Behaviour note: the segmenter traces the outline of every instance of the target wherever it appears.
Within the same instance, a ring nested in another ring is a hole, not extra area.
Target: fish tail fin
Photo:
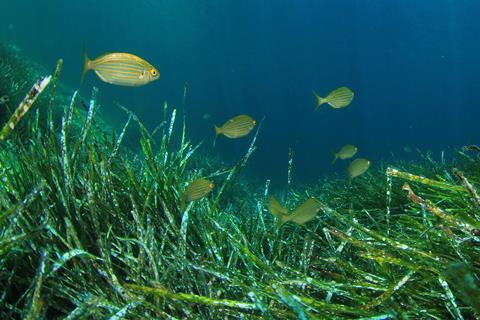
[[[315,109],[315,111],[323,104],[326,102],[326,99],[321,97],[313,90],[312,89],[312,93],[313,93],[317,100],[317,105]]]
[[[222,133],[222,129],[218,127],[215,125],[214,126],[216,136],[220,135]]]
[[[215,138],[213,144],[214,148],[216,143],[216,142],[218,135],[220,135],[222,132],[221,128],[220,128],[215,125],[214,124],[215,134]]]
[[[81,76],[80,83],[83,83],[84,78],[86,73],[87,73],[90,68],[90,62],[91,62],[87,55],[86,51],[84,48],[83,53],[84,61],[83,68]]]
[[[334,163],[336,162],[338,158],[338,154],[336,153],[334,153],[334,158],[332,162],[332,164],[336,164]]]

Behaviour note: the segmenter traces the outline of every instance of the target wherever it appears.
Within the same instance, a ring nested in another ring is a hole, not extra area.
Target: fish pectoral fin
[[[334,102],[330,101],[328,101],[328,104],[333,108],[339,108]]]

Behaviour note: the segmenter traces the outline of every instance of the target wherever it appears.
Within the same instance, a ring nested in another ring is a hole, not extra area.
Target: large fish
[[[84,51],[84,64],[81,79],[83,83],[83,79],[88,70],[94,70],[97,75],[105,82],[116,85],[125,86],[141,86],[149,83],[159,78],[159,71],[153,66],[142,58],[129,53],[110,53],[102,55],[93,60],[90,60]]]

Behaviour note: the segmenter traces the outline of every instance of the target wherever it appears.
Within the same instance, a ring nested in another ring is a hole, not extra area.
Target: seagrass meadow
[[[0,154],[0,318],[5,319],[449,319],[480,319],[480,197],[476,190],[480,182],[480,160],[477,153],[458,150],[452,160],[437,162],[428,153],[416,162],[396,161],[374,165],[366,174],[351,181],[334,177],[324,179],[315,184],[289,187],[278,199],[292,207],[312,196],[321,201],[321,209],[316,218],[304,226],[288,223],[279,228],[268,210],[269,180],[259,186],[242,176],[242,169],[254,158],[261,126],[256,131],[244,156],[232,168],[197,152],[197,146],[189,143],[189,132],[180,111],[171,104],[164,103],[162,123],[150,132],[127,106],[118,107],[129,118],[120,130],[115,130],[102,120],[97,101],[98,90],[93,88],[89,97],[82,98],[79,93],[62,86],[61,60],[56,71],[36,65],[12,47],[2,46],[1,51],[0,91],[11,96],[8,108],[2,109],[2,121],[6,124],[34,83],[42,76],[52,74],[51,81],[14,129],[5,131]],[[206,198],[188,203],[184,212],[180,211],[181,195],[187,182],[199,177],[207,177],[215,182],[215,188]],[[130,151],[122,143],[128,130],[140,131],[139,152]],[[284,163],[290,175],[295,173],[295,166]]]

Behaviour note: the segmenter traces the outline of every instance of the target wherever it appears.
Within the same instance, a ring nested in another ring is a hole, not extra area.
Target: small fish
[[[0,97],[0,105],[3,105],[7,103],[8,101],[9,103],[9,96],[7,95],[2,95],[4,96]]]
[[[356,177],[361,175],[367,171],[371,164],[371,161],[363,158],[358,158],[352,161],[347,169],[347,171],[349,179],[352,179]]]
[[[319,201],[314,198],[308,199],[295,209],[292,213],[288,214],[288,209],[282,207],[275,197],[271,197],[269,204],[269,209],[272,214],[277,218],[277,227],[281,226],[285,223],[289,221],[293,222],[297,224],[302,225],[314,218],[320,209],[321,205]]]
[[[221,134],[229,138],[233,139],[243,137],[249,134],[256,124],[256,121],[248,115],[240,115],[235,117],[234,117],[226,122],[220,127],[214,126],[216,135],[215,139]]]
[[[206,114],[203,114],[202,118],[204,119],[202,120],[207,120],[211,118],[211,115],[207,113],[205,113]]]
[[[332,162],[333,165],[335,163],[337,159],[339,159],[343,160],[351,158],[357,153],[358,149],[356,146],[352,145],[344,145],[339,151],[338,153],[334,153],[334,158]]]
[[[323,98],[318,95],[314,90],[313,93],[317,99],[317,105],[315,111],[324,103],[330,104],[329,105],[334,108],[340,108],[345,107],[349,105],[353,99],[354,95],[353,91],[346,87],[341,87],[336,89],[329,93],[327,97]]]
[[[81,83],[88,70],[94,70],[97,75],[105,82],[116,85],[125,86],[141,86],[149,83],[159,78],[159,71],[149,63],[140,57],[127,53],[109,53],[100,56],[94,60],[90,60],[84,51],[84,62],[83,71],[81,77]]]
[[[198,200],[207,195],[214,187],[214,183],[204,178],[200,178],[190,182],[186,188],[184,193],[182,196],[181,211],[183,211],[185,207],[186,202],[190,202],[193,201]]]

